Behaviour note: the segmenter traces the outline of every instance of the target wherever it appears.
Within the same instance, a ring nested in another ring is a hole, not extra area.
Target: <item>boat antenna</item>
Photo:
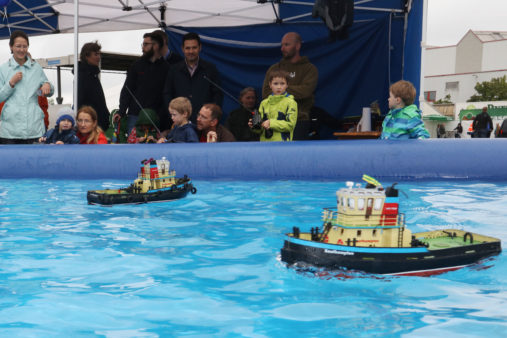
[[[378,187],[382,188],[382,187],[381,183],[377,181],[377,180],[372,177],[365,174],[363,174],[362,179],[366,182],[376,187]]]
[[[156,130],[160,136],[162,134],[158,127],[156,125],[152,120],[148,114],[144,109],[133,93],[125,83],[125,87],[141,110],[145,115],[148,119],[152,125]]]

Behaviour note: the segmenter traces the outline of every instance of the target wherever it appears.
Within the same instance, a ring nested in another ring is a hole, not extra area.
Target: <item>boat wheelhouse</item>
[[[170,163],[164,156],[158,160],[150,159],[141,161],[141,164],[137,179],[127,188],[115,189],[96,190],[88,191],[87,198],[89,204],[111,205],[118,204],[132,204],[168,201],[183,198],[190,192],[195,195],[196,190],[191,181],[186,175],[181,178],[176,178],[176,172],[170,169]]]

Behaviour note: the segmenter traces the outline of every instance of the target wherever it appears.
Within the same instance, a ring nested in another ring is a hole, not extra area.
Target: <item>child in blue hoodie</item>
[[[189,120],[192,110],[191,102],[186,97],[177,97],[170,102],[169,107],[170,116],[173,122],[173,129],[169,133],[166,138],[159,139],[158,143],[176,143],[199,142],[196,132],[193,125]]]
[[[79,144],[80,142],[77,136],[74,128],[75,124],[74,118],[72,116],[72,109],[66,109],[61,111],[60,112],[60,116],[56,122],[55,128],[49,130],[39,139],[39,143],[52,144]]]

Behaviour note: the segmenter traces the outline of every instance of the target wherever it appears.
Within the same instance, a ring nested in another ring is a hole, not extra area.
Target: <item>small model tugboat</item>
[[[363,178],[368,184],[362,188],[360,183],[354,187],[354,182],[347,182],[347,187],[337,190],[337,209],[324,208],[322,232],[318,227],[312,228],[310,233],[300,232],[299,228],[294,227],[292,233],[287,234],[281,253],[281,260],[291,265],[301,263],[331,269],[339,269],[360,270],[368,273],[398,275],[409,275],[428,276],[458,269],[501,252],[501,243],[499,239],[461,230],[450,229],[413,233],[405,227],[405,215],[398,211],[399,206],[398,191],[394,184],[384,190],[376,180],[364,174]]]
[[[112,205],[119,204],[134,204],[167,201],[183,198],[190,192],[194,195],[197,190],[192,184],[190,179],[186,175],[182,178],[176,178],[174,170],[170,172],[170,162],[164,157],[159,160],[150,159],[141,161],[141,169],[136,180],[128,188],[116,189],[94,190],[88,191],[87,196],[88,204]]]

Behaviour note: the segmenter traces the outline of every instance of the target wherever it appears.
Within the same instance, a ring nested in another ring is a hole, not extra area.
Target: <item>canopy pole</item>
[[[79,0],[75,0],[74,3],[74,70],[73,93],[73,109],[77,116],[77,112],[78,86],[78,60],[79,38],[79,33],[78,29],[79,25]]]
[[[392,27],[393,13],[392,11],[389,15],[389,20],[388,39],[388,84],[390,87],[392,83],[391,80],[391,69],[392,45]]]
[[[59,66],[57,66],[57,94],[58,96],[56,98],[57,104],[62,104],[63,100],[62,96],[61,95],[61,67]]]
[[[407,34],[408,22],[409,9],[405,8],[404,18],[403,33],[402,50],[401,69],[402,78],[405,78],[405,54]]]
[[[424,92],[425,88],[424,84],[425,64],[425,51],[426,45],[427,27],[427,23],[428,5],[427,0],[423,0],[423,7],[422,20],[423,18],[422,27],[421,52],[421,61],[420,74],[419,97],[419,102],[425,101],[425,97]]]

